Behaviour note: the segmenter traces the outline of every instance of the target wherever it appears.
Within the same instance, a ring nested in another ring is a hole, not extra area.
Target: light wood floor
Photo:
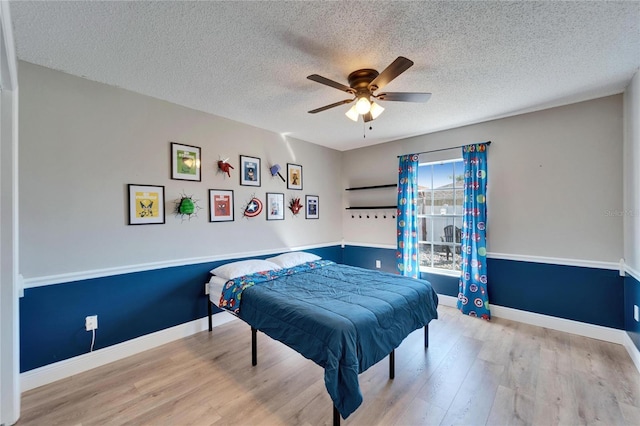
[[[394,380],[388,380],[388,360],[382,360],[359,377],[364,403],[342,425],[424,425],[428,424],[495,425],[533,424],[538,425],[616,424],[640,425],[640,375],[622,346],[501,319],[494,319],[490,322],[464,316],[452,308],[439,307],[440,319],[430,323],[430,349],[424,350],[422,329],[412,333],[396,351],[396,375]],[[258,337],[258,365],[251,368],[250,327],[239,320],[215,328],[212,333],[204,332],[25,393],[22,399],[22,415],[18,426],[35,425],[313,425],[331,424],[332,404],[324,386],[322,369],[285,346],[260,333]]]

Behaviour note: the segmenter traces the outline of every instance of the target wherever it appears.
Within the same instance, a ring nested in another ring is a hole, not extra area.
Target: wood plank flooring
[[[364,402],[342,425],[640,425],[640,376],[623,346],[497,318],[489,322],[465,316],[454,309],[439,306],[439,319],[430,323],[430,348],[424,350],[422,329],[412,333],[396,351],[395,380],[388,380],[388,360],[382,361],[359,376]],[[331,425],[332,404],[324,386],[323,369],[282,344],[258,332],[258,366],[251,367],[251,328],[240,320],[216,328],[110,364],[27,392],[22,396],[22,413],[19,425]]]

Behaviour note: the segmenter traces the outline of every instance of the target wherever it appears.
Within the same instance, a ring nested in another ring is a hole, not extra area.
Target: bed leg
[[[256,366],[257,364],[257,329],[253,327],[251,327],[252,337],[252,366]]]
[[[334,404],[333,409],[333,426],[340,426],[340,414]]]
[[[395,350],[392,350],[389,355],[389,362],[390,360],[389,369],[389,377],[390,379],[394,379],[395,375]]]
[[[429,335],[428,324],[424,326],[424,344],[425,348],[428,348],[429,344]]]
[[[209,332],[212,332],[212,308],[211,306],[212,304],[210,300],[207,301],[208,313],[208,328]]]

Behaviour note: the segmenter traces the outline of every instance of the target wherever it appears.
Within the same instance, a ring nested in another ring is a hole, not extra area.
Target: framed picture
[[[305,205],[306,205],[305,212],[305,219],[319,219],[319,196],[311,195],[307,195]]]
[[[180,180],[201,181],[201,149],[198,147],[175,143],[171,142],[171,161],[172,179]]]
[[[240,185],[251,186],[261,186],[261,175],[260,158],[240,155]]]
[[[284,208],[285,210],[284,201],[284,193],[267,193],[267,215],[266,220],[284,220]]]
[[[297,164],[287,163],[287,189],[301,190],[303,189],[302,176],[302,166]]]
[[[225,190],[209,189],[209,196],[210,222],[219,222],[234,221],[234,190]]]
[[[165,224],[165,209],[164,186],[150,185],[146,185],[128,184],[129,225]]]

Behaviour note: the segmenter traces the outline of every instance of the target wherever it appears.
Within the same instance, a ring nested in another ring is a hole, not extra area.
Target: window
[[[461,267],[461,241],[462,213],[464,197],[464,166],[461,158],[452,160],[424,163],[420,163],[418,171],[418,236],[420,252],[420,266],[423,271],[459,273]]]

